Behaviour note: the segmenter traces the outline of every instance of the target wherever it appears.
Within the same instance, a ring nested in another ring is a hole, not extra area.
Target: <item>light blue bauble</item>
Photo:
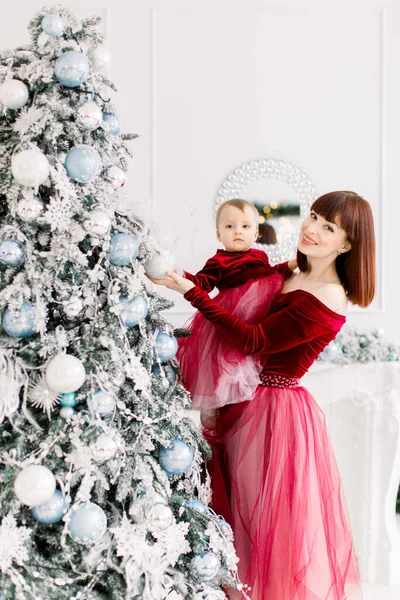
[[[24,263],[25,259],[25,250],[23,245],[19,241],[11,239],[6,239],[1,242],[0,247],[0,263],[9,268],[16,268],[20,266]]]
[[[131,263],[137,257],[140,243],[137,237],[131,234],[125,233],[115,233],[112,237],[110,241],[109,260],[112,265],[117,266],[125,266]]]
[[[101,173],[101,160],[99,154],[91,146],[85,145],[79,145],[72,148],[68,153],[65,159],[65,167],[70,178],[79,183],[87,183],[95,179]]]
[[[101,539],[107,529],[107,518],[102,508],[96,504],[91,502],[72,506],[71,515],[67,527],[69,533],[73,540],[81,544],[91,544],[95,543]]]
[[[333,340],[328,346],[326,346],[319,356],[319,359],[328,362],[334,362],[338,360],[343,355],[342,350],[340,346],[337,342]]]
[[[176,379],[176,373],[172,366],[170,365],[163,365],[162,368],[164,371],[168,379],[172,380],[170,381],[175,381]],[[159,364],[155,363],[152,367],[152,372],[156,374],[157,375],[161,375],[161,368]]]
[[[102,417],[112,414],[114,411],[116,403],[115,397],[111,394],[105,392],[101,390],[97,390],[92,397],[91,393],[87,399],[87,404],[89,409],[97,414]]]
[[[113,135],[118,135],[120,132],[120,121],[117,115],[110,113],[103,113],[103,119],[108,125],[108,133],[112,134]]]
[[[29,303],[23,303],[18,311],[14,312],[9,309],[6,309],[3,315],[2,324],[4,331],[10,336],[14,338],[23,338],[28,337],[36,333],[35,322],[35,308]]]
[[[209,581],[213,579],[217,576],[221,566],[221,563],[219,557],[211,551],[203,551],[194,557],[192,561],[192,568],[195,574],[200,580],[205,581]]]
[[[153,352],[154,358],[157,362],[166,362],[174,357],[178,349],[178,343],[176,338],[165,333],[160,332],[156,338],[156,343],[155,348]]]
[[[42,20],[41,25],[43,32],[50,36],[55,37],[60,37],[64,31],[64,27],[63,22],[60,16],[52,13],[49,13],[44,16]]]
[[[202,513],[206,513],[208,511],[208,507],[201,502],[200,500],[196,499],[190,499],[192,500],[188,500],[185,502],[185,506],[197,511],[198,512]]]
[[[56,490],[52,498],[46,503],[35,507],[30,510],[37,521],[48,524],[52,524],[60,521],[68,510],[68,506],[62,493],[60,490]]]
[[[184,441],[179,438],[175,438],[169,448],[161,447],[159,461],[162,468],[166,473],[170,477],[184,473],[189,469],[193,461],[193,451]]]
[[[146,299],[142,296],[138,296],[130,300],[126,299],[124,296],[120,296],[120,303],[122,307],[122,312],[120,313],[120,317],[123,324],[127,327],[132,327],[137,325],[146,318],[148,311],[148,305]]]
[[[61,394],[60,399],[60,405],[63,407],[67,407],[71,408],[75,407],[77,403],[76,396],[76,392],[68,392],[70,393],[65,393]]]
[[[394,362],[399,361],[399,357],[397,353],[397,352],[392,350],[392,351],[389,352],[389,361],[390,361]]]
[[[90,68],[89,64],[89,60],[85,54],[75,51],[69,51],[62,54],[56,61],[54,68],[56,79],[63,85],[70,88],[74,88],[80,85],[86,81],[89,75]]]

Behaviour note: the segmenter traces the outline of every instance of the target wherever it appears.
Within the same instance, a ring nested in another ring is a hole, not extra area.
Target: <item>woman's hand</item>
[[[158,285],[163,285],[168,288],[178,292],[184,294],[189,290],[194,287],[195,284],[191,281],[174,272],[167,272],[166,276],[162,278],[157,279],[153,278],[146,274],[145,274],[148,279],[154,283]]]

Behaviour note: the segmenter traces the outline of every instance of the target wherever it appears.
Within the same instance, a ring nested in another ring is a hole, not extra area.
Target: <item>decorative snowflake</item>
[[[146,535],[147,530],[145,525],[133,524],[128,518],[125,513],[122,518],[121,523],[118,527],[112,528],[109,530],[114,534],[116,541],[116,545],[117,555],[124,558],[139,556],[144,554],[147,546]]]
[[[154,531],[153,535],[157,540],[156,546],[159,546],[161,552],[164,556],[168,557],[168,561],[171,566],[174,566],[181,555],[189,553],[192,550],[186,536],[189,530],[189,523],[183,522],[178,523],[174,523],[162,531],[155,533]]]
[[[32,405],[36,408],[38,408],[47,413],[49,420],[51,417],[51,413],[54,409],[58,402],[60,395],[56,392],[48,387],[45,376],[43,374],[38,382],[30,387],[28,391],[28,397]]]
[[[28,547],[27,549],[26,544],[32,532],[24,526],[18,527],[15,518],[10,514],[3,518],[0,528],[0,570],[5,574],[10,568],[14,560],[19,565],[23,565],[24,561],[28,560]]]
[[[68,230],[70,226],[70,219],[72,215],[71,205],[70,201],[64,198],[50,198],[50,203],[48,204],[46,212],[43,217],[43,220],[49,224],[52,231],[57,230],[61,232]]]

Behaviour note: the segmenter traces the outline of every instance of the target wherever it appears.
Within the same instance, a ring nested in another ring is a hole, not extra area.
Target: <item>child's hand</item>
[[[288,268],[292,271],[294,271],[298,266],[297,260],[295,259],[293,259],[288,261]]]
[[[162,278],[157,279],[153,278],[146,274],[145,274],[148,279],[154,283],[158,285],[163,285],[168,288],[178,292],[184,295],[189,289],[193,288],[195,284],[191,281],[173,272],[167,272],[166,276]]]
[[[184,276],[184,272],[183,268],[178,265],[174,267],[174,273],[182,277]]]

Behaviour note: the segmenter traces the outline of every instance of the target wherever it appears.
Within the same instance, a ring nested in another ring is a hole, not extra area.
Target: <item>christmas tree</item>
[[[237,586],[236,560],[229,526],[208,508],[210,488],[202,457],[209,449],[193,422],[183,412],[190,404],[187,393],[177,380],[173,362],[178,343],[172,329],[159,312],[170,304],[146,288],[142,269],[157,277],[171,266],[146,225],[121,194],[131,154],[126,141],[137,136],[121,134],[119,120],[108,90],[115,89],[102,73],[110,57],[98,30],[99,18],[88,18],[80,23],[62,6],[42,10],[30,23],[31,45],[0,53],[0,311],[0,593],[2,600],[181,599],[216,600],[225,598],[222,585]]]

